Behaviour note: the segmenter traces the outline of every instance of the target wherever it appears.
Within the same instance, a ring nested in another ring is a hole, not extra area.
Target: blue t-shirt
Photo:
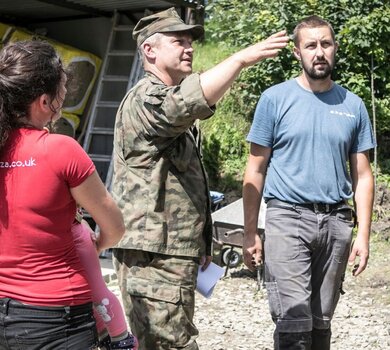
[[[363,152],[376,146],[367,111],[363,102],[359,97],[342,87],[336,84],[328,91],[320,93],[313,93],[300,86],[297,81],[293,79],[267,89],[262,95],[257,106],[253,122],[247,140],[262,146],[273,148],[268,168],[263,196],[265,200],[273,198],[294,203],[336,203],[352,197],[352,183],[347,164],[350,154]]]

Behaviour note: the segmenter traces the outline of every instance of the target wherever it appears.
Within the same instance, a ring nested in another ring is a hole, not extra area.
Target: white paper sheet
[[[223,276],[225,269],[214,263],[212,261],[205,271],[201,271],[201,267],[199,267],[196,290],[202,295],[208,299],[211,295],[215,286],[219,279]]]

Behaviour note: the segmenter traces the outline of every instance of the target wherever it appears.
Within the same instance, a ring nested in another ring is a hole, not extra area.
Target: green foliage
[[[209,175],[211,186],[220,190],[233,189],[239,188],[242,180],[242,175],[241,170],[244,169],[248,153],[248,146],[245,140],[245,135],[249,129],[249,124],[245,119],[235,115],[224,107],[229,105],[228,103],[217,110],[216,114],[210,119],[202,123],[202,130],[204,130],[206,135],[203,145],[203,159]]]
[[[227,189],[239,189],[242,179],[242,170],[244,169],[248,153],[248,146],[245,140],[245,136],[249,129],[250,123],[247,119],[254,106],[248,108],[247,101],[244,94],[230,92],[219,102],[215,115],[211,118],[202,122],[201,126],[204,136],[202,151],[203,155],[203,160],[209,176],[211,186],[219,190],[223,191]],[[220,44],[207,42],[205,43],[195,43],[194,66],[194,70],[200,72],[204,71],[212,67],[230,55],[236,49]],[[245,90],[240,84],[235,84],[231,91],[236,89]]]
[[[220,44],[209,41],[201,43],[197,42],[194,42],[194,62],[193,67],[194,71],[198,72],[202,72],[207,70],[213,67],[234,52],[235,48],[222,43]]]
[[[376,107],[378,112],[378,116],[379,123],[378,121],[379,129],[379,134],[385,134],[385,133],[389,135],[390,131],[390,96],[388,95],[389,96],[385,96],[382,98],[378,98],[376,101]],[[390,89],[387,90],[390,91]]]
[[[374,78],[374,93],[376,98],[377,118],[377,131],[379,135],[390,131],[389,104],[390,106],[390,84],[388,83],[390,42],[388,39],[390,32],[390,6],[375,9],[366,15],[359,14],[347,20],[340,32],[340,40],[345,56],[355,58],[348,62],[344,60],[342,65],[342,69],[348,70],[354,75],[349,77],[345,75],[341,75],[340,80],[348,86],[356,93],[363,98],[366,104],[367,108],[372,109],[370,79],[372,73]],[[347,84],[353,79],[356,81],[360,78],[360,84],[351,87]]]
[[[337,63],[333,78],[339,83],[357,94],[363,99],[370,114],[372,114],[371,80],[373,76],[378,138],[390,134],[390,84],[388,80],[389,73],[390,29],[390,8],[388,0],[246,0],[214,0],[208,2],[206,9],[206,44],[198,47],[200,55],[203,59],[214,51],[214,56],[210,59],[209,64],[201,63],[201,70],[209,68],[232,52],[265,38],[272,33],[285,29],[291,34],[295,26],[303,17],[314,14],[320,15],[332,24],[336,34],[336,38],[340,45],[337,55]],[[229,93],[218,105],[220,110],[216,116],[202,126],[206,136],[206,146],[205,158],[209,167],[213,167],[214,179],[221,180],[221,174],[241,175],[247,154],[237,140],[244,140],[250,124],[257,101],[262,92],[270,86],[299,75],[300,69],[299,63],[292,56],[292,42],[288,49],[282,50],[278,58],[266,60],[244,71],[233,85]],[[380,159],[385,161],[389,155],[381,154]],[[213,157],[218,157],[218,162],[212,162]],[[232,151],[232,147],[238,147],[238,151]]]
[[[377,169],[378,172],[377,177],[378,175],[378,183],[380,183],[386,185],[386,187],[390,189],[390,159],[386,159],[381,162],[381,167]]]

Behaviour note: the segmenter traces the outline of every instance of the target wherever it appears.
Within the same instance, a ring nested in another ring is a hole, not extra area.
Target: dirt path
[[[256,282],[245,268],[241,267],[231,271],[228,277],[218,283],[211,298],[207,300],[197,293],[195,320],[200,332],[198,343],[201,350],[260,350],[273,349],[272,337],[274,327],[269,315],[265,292],[258,292]],[[332,350],[357,350],[390,349],[390,275],[389,252],[390,244],[383,242],[372,243],[372,249],[369,267],[360,277],[354,278],[348,273],[345,283],[346,294],[342,297],[337,308],[332,327],[333,331]]]
[[[217,285],[211,298],[206,299],[197,293],[196,298],[195,322],[200,332],[198,342],[200,350],[273,350],[272,338],[274,327],[269,315],[267,299],[264,291],[257,291],[256,281],[246,268],[241,266],[230,271],[227,277],[221,280]],[[390,348],[390,243],[383,240],[375,243],[375,237],[371,247],[371,255],[368,268],[359,278],[353,278],[348,270],[344,287],[346,294],[342,296],[336,311],[332,326],[333,333],[332,342],[332,350],[386,350]],[[115,277],[108,285],[119,297],[119,292]]]
[[[390,203],[390,190],[382,188],[378,188],[379,193],[375,207],[375,215],[380,219],[373,223],[373,232],[371,242],[371,250],[368,268],[357,278],[353,278],[349,270],[344,285],[346,293],[340,300],[332,324],[332,350],[385,350],[390,349]],[[246,268],[242,266],[230,271],[227,277],[221,280],[217,285],[211,298],[206,299],[197,293],[196,298],[195,322],[200,332],[198,343],[201,350],[272,350],[274,345],[272,341],[274,326],[269,315],[267,298],[264,291],[257,292],[256,281]],[[114,278],[108,285],[118,296],[120,294]],[[231,201],[238,199],[237,195]]]

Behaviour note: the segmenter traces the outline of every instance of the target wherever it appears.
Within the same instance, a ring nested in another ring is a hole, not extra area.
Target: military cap
[[[137,46],[140,46],[147,38],[156,33],[179,32],[186,31],[190,32],[194,40],[198,39],[204,34],[204,30],[203,26],[199,25],[189,25],[185,23],[179,16],[173,7],[166,10],[141,18],[134,28],[133,33],[133,37],[137,42]]]

